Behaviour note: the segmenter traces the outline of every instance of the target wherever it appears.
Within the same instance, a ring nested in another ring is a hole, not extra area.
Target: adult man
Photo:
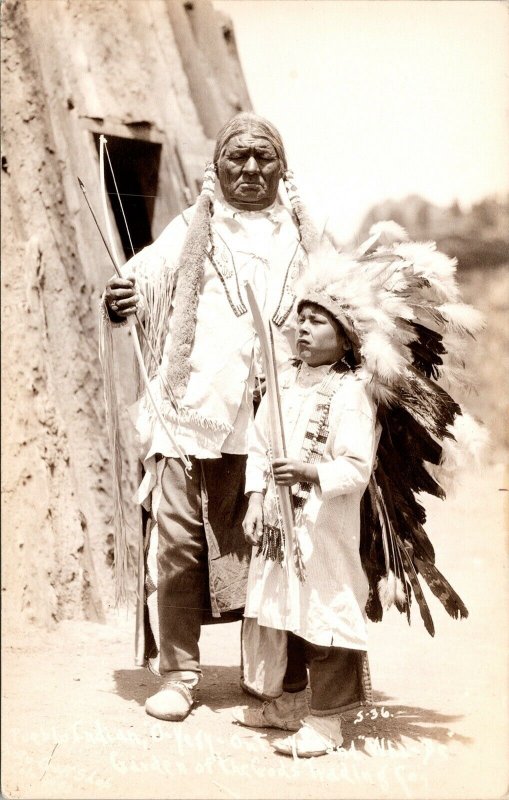
[[[138,501],[151,513],[152,525],[146,563],[146,595],[154,647],[147,654],[151,668],[163,677],[162,689],[146,702],[146,712],[161,719],[182,720],[189,713],[200,674],[198,639],[205,616],[222,618],[244,606],[249,549],[243,537],[242,522],[245,511],[244,472],[255,375],[255,337],[242,286],[248,280],[275,325],[279,361],[292,354],[285,326],[294,302],[293,284],[307,264],[306,253],[317,241],[292,185],[281,137],[271,123],[249,112],[233,118],[218,134],[213,167],[207,167],[203,190],[195,206],[171,222],[157,240],[127,263],[123,279],[111,278],[104,294],[109,323],[120,324],[137,310],[144,316],[146,331],[161,359],[151,384],[173,438],[173,442],[142,397],[136,408],[136,423],[145,475],[138,492]],[[294,213],[276,200],[281,177],[285,179]],[[179,455],[184,452],[193,466],[188,471]]]

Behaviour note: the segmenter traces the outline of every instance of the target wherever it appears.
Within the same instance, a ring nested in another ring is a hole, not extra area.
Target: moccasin
[[[341,746],[343,739],[341,732],[341,722],[339,717],[323,717],[307,716],[304,721],[302,726],[297,733],[283,739],[273,740],[272,745],[277,752],[295,757],[308,758],[327,754]]]
[[[246,727],[265,728],[276,728],[289,731],[298,731],[301,727],[303,719],[309,713],[306,690],[300,692],[290,693],[284,692],[280,697],[264,702],[262,706],[251,709],[238,708],[233,711],[234,721]]]
[[[148,698],[145,703],[145,709],[146,713],[161,720],[168,721],[181,721],[187,717],[194,704],[193,692],[191,688],[181,681],[172,681],[167,683],[155,694]]]

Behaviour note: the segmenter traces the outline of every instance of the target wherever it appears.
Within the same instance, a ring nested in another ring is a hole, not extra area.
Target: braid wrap
[[[215,172],[213,164],[208,164],[206,168],[201,192],[196,204],[194,215],[187,232],[176,273],[176,286],[174,298],[173,326],[173,336],[167,338],[163,357],[168,362],[167,381],[178,399],[183,397],[190,375],[190,355],[194,341],[200,285],[202,280],[209,239],[212,200],[214,196]]]
[[[308,254],[314,251],[320,243],[320,236],[306,208],[302,203],[299,192],[295,182],[293,171],[287,168],[283,176],[284,185],[293,211],[295,215],[300,232],[302,245]]]

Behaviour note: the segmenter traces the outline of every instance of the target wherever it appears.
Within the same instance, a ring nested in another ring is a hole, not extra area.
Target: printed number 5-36
[[[382,706],[380,709],[374,708],[368,711],[360,710],[357,714],[353,724],[358,724],[367,718],[372,720],[376,720],[379,716],[383,718],[387,718],[391,716],[389,711],[388,711]]]

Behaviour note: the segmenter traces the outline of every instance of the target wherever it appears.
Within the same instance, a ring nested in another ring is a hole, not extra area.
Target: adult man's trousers
[[[225,454],[219,459],[192,459],[192,469],[187,474],[182,462],[175,458],[160,458],[157,464],[157,483],[152,493],[151,527],[146,555],[146,578],[147,620],[150,629],[146,649],[150,667],[161,675],[179,679],[191,673],[199,673],[199,640],[201,624],[213,621],[222,622],[240,618],[244,604],[251,546],[245,542],[242,527],[246,506],[244,487],[245,456]]]

